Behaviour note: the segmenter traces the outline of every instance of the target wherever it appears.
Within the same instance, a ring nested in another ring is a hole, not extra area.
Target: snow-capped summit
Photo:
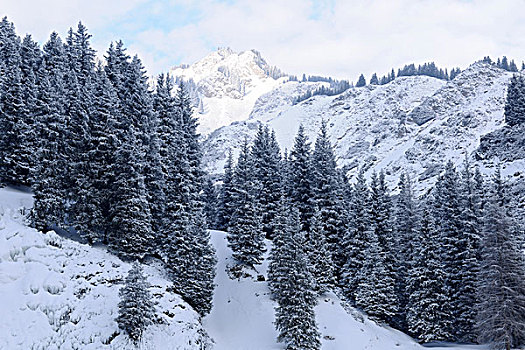
[[[200,132],[205,135],[218,128],[240,120],[248,119],[256,100],[262,95],[270,91],[289,78],[277,68],[269,65],[259,52],[252,50],[245,51],[238,53],[229,48],[221,48],[191,65],[183,65],[172,68],[169,73],[176,79],[186,81],[193,91],[198,102],[198,106],[196,110],[199,114]]]

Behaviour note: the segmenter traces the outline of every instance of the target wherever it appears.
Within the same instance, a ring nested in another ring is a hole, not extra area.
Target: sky
[[[406,64],[433,61],[440,67],[452,68],[457,66],[463,68],[487,55],[493,58],[505,55],[521,63],[525,58],[525,0],[291,0],[88,0],[0,0],[0,16],[6,16],[14,22],[20,36],[29,33],[40,43],[45,42],[53,30],[63,35],[81,20],[93,35],[92,45],[102,56],[111,41],[122,39],[130,54],[138,54],[150,74],[157,74],[181,63],[191,64],[220,47],[229,47],[236,51],[255,49],[271,64],[290,74],[322,75],[355,81],[362,72],[368,77],[375,72],[381,76]]]

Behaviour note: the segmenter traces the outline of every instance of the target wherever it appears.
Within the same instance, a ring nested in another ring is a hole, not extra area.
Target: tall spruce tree
[[[446,274],[440,248],[441,238],[436,220],[438,220],[433,214],[435,199],[430,195],[423,204],[422,215],[418,228],[418,236],[414,244],[413,260],[408,273],[407,288],[410,292],[407,302],[406,318],[409,332],[423,343],[450,339],[451,314],[447,305],[450,299],[445,286]]]
[[[34,193],[34,202],[32,214],[32,225],[40,230],[45,230],[52,225],[61,226],[65,221],[65,204],[67,196],[66,178],[67,159],[65,143],[67,134],[66,126],[64,82],[65,66],[65,55],[62,41],[56,33],[52,33],[48,41],[43,45],[43,60],[38,87],[37,103],[37,110],[35,115],[36,129],[38,136],[38,149],[35,153],[35,165],[32,176],[33,180],[32,189]]]
[[[276,214],[277,204],[279,200],[281,191],[280,184],[280,174],[279,170],[280,156],[280,150],[276,140],[274,132],[270,132],[268,126],[264,127],[260,125],[251,150],[253,161],[254,173],[260,185],[260,191],[256,194],[258,198],[258,202],[262,209],[262,218],[263,230],[268,238],[272,238],[273,234],[273,221]]]
[[[219,199],[219,209],[218,228],[222,230],[227,230],[229,223],[231,219],[233,209],[233,195],[234,191],[233,184],[233,158],[231,150],[228,153],[228,154],[224,168],[223,182],[220,188]]]
[[[320,349],[320,336],[315,319],[314,308],[317,302],[314,290],[314,279],[308,268],[308,260],[303,251],[304,238],[300,230],[298,210],[288,206],[285,211],[280,213],[285,216],[280,220],[283,224],[283,229],[277,226],[276,235],[280,234],[280,238],[276,238],[276,243],[280,245],[278,256],[273,256],[274,271],[270,275],[273,287],[277,292],[276,319],[275,323],[278,334],[278,341],[284,343],[286,348],[291,350],[308,349]]]
[[[327,125],[326,121],[323,121],[318,135],[312,155],[312,182],[313,192],[316,208],[320,214],[317,220],[328,244],[331,255],[331,260],[336,264],[334,273],[340,275],[344,262],[344,254],[342,246],[343,240],[347,227],[346,220],[347,216],[344,204],[344,197],[340,175],[336,168],[335,154],[328,135]]]
[[[525,273],[525,259],[523,253],[523,242],[514,218],[509,215],[511,211],[507,204],[506,191],[506,186],[502,179],[498,168],[493,178],[489,195],[484,212],[481,253],[481,265],[478,288],[477,321],[477,327],[480,341],[491,343],[492,349],[507,350],[525,344],[525,281],[523,277]]]
[[[441,249],[442,259],[446,276],[445,281],[445,287],[449,295],[449,302],[444,305],[450,309],[445,312],[451,316],[450,328],[448,331],[452,336],[451,340],[462,338],[461,329],[458,325],[460,317],[459,313],[464,307],[462,304],[463,295],[462,290],[462,281],[470,275],[468,268],[468,258],[469,249],[462,226],[461,214],[460,189],[459,177],[453,163],[450,160],[446,165],[444,174],[438,180],[434,189],[435,205],[433,212],[438,229],[441,234]]]
[[[525,122],[525,78],[521,75],[514,75],[511,79],[508,87],[506,99],[505,110],[504,114],[506,123],[511,126],[521,124]]]
[[[245,140],[234,172],[233,181],[234,190],[233,205],[234,209],[228,230],[228,245],[233,251],[232,255],[236,262],[241,267],[253,268],[256,265],[261,263],[263,258],[263,253],[265,249],[264,240],[264,233],[262,229],[262,209],[256,194],[260,189],[260,184],[257,180],[253,171],[253,159],[247,141]]]
[[[310,152],[311,154],[310,144],[304,130],[304,128],[301,124],[294,142],[294,146],[291,152],[291,157],[290,170],[292,190],[291,189],[292,201],[299,211],[302,230],[307,233],[309,232],[309,225],[314,212],[315,203],[313,193],[311,161]],[[310,240],[306,237],[307,242]]]
[[[120,146],[116,153],[115,181],[112,186],[112,200],[110,204],[110,214],[112,219],[109,240],[110,248],[123,258],[130,259],[142,259],[148,250],[149,243],[153,238],[151,227],[150,214],[146,188],[142,171],[144,164],[137,134],[133,126],[128,131],[127,138]]]
[[[406,311],[408,299],[410,292],[407,284],[408,272],[411,267],[415,251],[417,216],[412,190],[412,185],[410,177],[405,171],[400,176],[398,186],[400,191],[394,206],[394,232],[396,248],[395,253],[398,261],[396,275],[396,293],[399,304],[398,312],[392,323],[401,330],[407,330],[406,317]]]
[[[355,303],[355,295],[357,287],[361,282],[362,275],[358,272],[362,269],[366,259],[366,248],[369,243],[368,240],[369,236],[370,224],[368,205],[370,193],[364,175],[364,171],[362,168],[357,176],[357,180],[353,188],[350,206],[350,210],[349,219],[350,225],[344,240],[344,246],[347,253],[347,257],[342,274],[342,288],[346,297],[351,301]]]

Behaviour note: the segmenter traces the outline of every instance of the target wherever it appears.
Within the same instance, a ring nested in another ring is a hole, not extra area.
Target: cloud
[[[3,9],[21,30],[35,33],[50,32],[53,28],[62,31],[79,19],[85,21],[94,36],[94,44],[104,47],[112,39],[124,39],[132,53],[138,53],[152,74],[164,71],[176,64],[194,62],[219,46],[228,46],[235,50],[257,49],[271,63],[292,74],[322,74],[355,80],[360,73],[370,76],[374,71],[381,75],[410,62],[421,63],[432,60],[443,67],[464,66],[486,55],[495,57],[505,55],[522,61],[525,50],[525,13],[523,0],[502,0],[497,2],[486,0],[368,0],[326,0],[322,1],[286,0],[234,0],[222,1],[202,0],[198,2],[186,0],[156,1],[151,0],[105,1],[99,0],[80,2],[53,0],[37,6],[23,6],[24,1],[14,2]]]

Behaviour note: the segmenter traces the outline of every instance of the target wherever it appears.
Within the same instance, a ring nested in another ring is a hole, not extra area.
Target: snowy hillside
[[[118,291],[130,266],[109,253],[102,247],[91,247],[59,236],[53,232],[42,234],[24,225],[24,215],[32,204],[31,194],[7,188],[0,189],[0,308],[4,311],[0,324],[0,349],[132,349],[125,337],[120,334],[115,320],[118,310]],[[231,252],[226,246],[225,232],[212,231],[212,239],[219,258],[212,312],[201,323],[198,315],[177,295],[166,291],[170,283],[163,277],[163,271],[153,263],[145,265],[145,271],[152,286],[151,292],[157,302],[157,318],[162,322],[147,329],[141,349],[206,349],[208,345],[217,350],[256,350],[283,349],[282,344],[276,343],[276,332],[274,326],[274,304],[270,299],[266,281],[256,282],[252,279],[230,280],[225,271],[226,265],[231,262]],[[382,350],[423,348],[401,332],[379,326],[363,317],[360,313],[344,305],[337,296],[331,294],[321,299],[316,309],[317,320],[322,336],[323,349],[367,349]],[[260,274],[266,275],[267,263],[258,268]],[[471,346],[451,349],[485,349]]]
[[[512,74],[494,66],[482,63],[475,63],[450,82],[424,76],[400,77],[388,84],[352,88],[341,94],[333,97],[317,96],[295,105],[289,102],[297,93],[297,86],[304,84],[289,82],[260,97],[257,101],[249,119],[220,128],[209,135],[204,144],[204,164],[211,173],[220,173],[229,149],[237,150],[244,138],[252,139],[260,122],[265,123],[275,130],[278,141],[283,149],[291,147],[299,124],[303,124],[310,139],[314,141],[322,119],[328,120],[329,131],[340,165],[344,165],[353,175],[359,166],[365,165],[369,167],[369,173],[374,169],[384,169],[389,180],[394,180],[401,169],[409,169],[422,184],[432,180],[440,172],[443,159],[450,159],[459,164],[464,158],[465,151],[474,152],[479,145],[479,137],[503,126],[503,112],[507,84]],[[484,165],[490,167],[489,161]]]
[[[277,333],[273,324],[275,304],[270,300],[268,287],[266,282],[253,279],[231,280],[227,275],[225,271],[227,264],[232,262],[231,251],[226,245],[226,237],[224,232],[212,231],[212,239],[218,255],[219,261],[216,280],[217,288],[213,299],[214,306],[210,315],[204,319],[203,324],[206,329],[215,342],[215,350],[260,350],[283,349],[283,345],[276,342]],[[382,327],[367,319],[359,312],[349,307],[345,307],[338,297],[331,293],[325,297],[321,298],[315,310],[321,336],[322,350],[337,350],[360,349],[378,350],[407,349],[425,349],[412,339],[399,331]],[[464,347],[445,347],[450,350],[471,349],[486,349],[481,346],[468,346]],[[258,269],[258,273],[266,277],[267,265],[266,260]]]
[[[0,322],[0,349],[131,349],[125,336],[120,335],[115,318],[118,312],[119,290],[130,266],[109,253],[103,247],[95,248],[60,237],[53,232],[42,234],[24,225],[24,215],[32,205],[31,194],[5,188],[0,190],[0,308],[2,315]],[[164,278],[162,270],[153,265],[145,265],[145,271],[152,286],[151,291],[157,303],[157,318],[160,323],[149,328],[143,342],[143,349],[203,349],[208,342],[207,334],[201,327],[198,314],[177,295],[166,291],[171,282]]]

